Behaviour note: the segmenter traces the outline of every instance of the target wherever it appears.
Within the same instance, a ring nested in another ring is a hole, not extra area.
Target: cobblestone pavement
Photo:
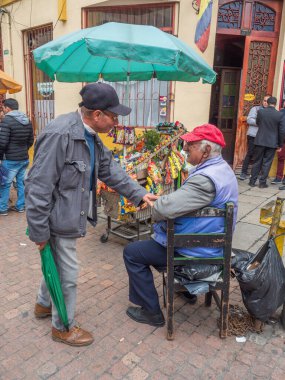
[[[78,297],[76,318],[79,323],[94,334],[95,342],[91,346],[79,348],[72,347],[51,341],[51,319],[39,320],[34,319],[33,310],[37,289],[41,275],[40,258],[36,248],[25,235],[26,224],[25,215],[12,212],[6,217],[0,217],[1,244],[0,255],[0,289],[1,293],[0,334],[0,380],[19,379],[78,379],[82,380],[103,379],[138,379],[176,379],[264,379],[285,380],[285,332],[280,325],[266,326],[262,334],[248,334],[246,343],[238,343],[233,336],[221,341],[218,335],[217,320],[218,312],[216,307],[204,308],[203,297],[199,297],[197,305],[190,305],[181,298],[176,298],[175,307],[175,341],[165,340],[165,328],[156,328],[135,323],[126,316],[125,311],[128,305],[128,280],[122,258],[122,251],[125,241],[112,236],[106,244],[100,243],[100,238],[106,226],[102,221],[96,229],[89,228],[87,237],[78,241],[78,256],[80,264],[80,273],[78,283]],[[268,189],[251,189],[244,183],[240,183],[240,200],[239,219],[234,240],[234,246],[255,251],[266,238],[268,228],[258,223],[259,210],[261,205],[276,197],[278,190],[272,186]],[[241,296],[237,283],[233,279],[230,300],[231,304],[241,304]],[[161,277],[155,274],[158,291],[162,294]]]

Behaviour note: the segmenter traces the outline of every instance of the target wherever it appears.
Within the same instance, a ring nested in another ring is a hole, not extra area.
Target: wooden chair
[[[199,264],[214,264],[223,266],[222,277],[222,281],[210,286],[209,292],[205,294],[205,306],[211,306],[212,296],[220,310],[220,337],[223,338],[227,337],[229,304],[230,270],[232,241],[233,213],[234,207],[232,203],[226,203],[226,209],[220,209],[207,207],[183,216],[186,217],[217,217],[225,219],[225,231],[221,233],[195,234],[174,234],[174,219],[167,219],[167,267],[166,269],[167,277],[164,281],[166,288],[166,296],[167,314],[166,318],[167,334],[167,339],[170,340],[174,339],[173,314],[174,316],[174,267],[188,265],[192,262]],[[174,257],[174,247],[208,247],[223,248],[224,255],[222,257],[201,259],[197,258],[179,257]],[[221,290],[221,297],[218,296],[217,291]]]

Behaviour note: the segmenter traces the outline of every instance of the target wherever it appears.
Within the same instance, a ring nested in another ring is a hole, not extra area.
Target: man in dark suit
[[[254,163],[252,167],[251,176],[249,183],[250,187],[254,187],[259,173],[261,173],[259,180],[259,188],[267,188],[268,186],[266,182],[274,156],[276,149],[281,149],[285,135],[285,120],[282,116],[282,114],[275,109],[278,100],[274,97],[269,97],[267,101],[269,107],[258,110],[256,122],[258,129],[258,131],[254,141],[255,146]]]

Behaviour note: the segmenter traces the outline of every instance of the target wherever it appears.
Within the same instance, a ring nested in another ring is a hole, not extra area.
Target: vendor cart
[[[107,224],[106,231],[99,240],[103,243],[107,242],[110,234],[129,240],[139,240],[141,236],[150,234],[151,230],[151,209],[150,205],[140,210],[133,207],[132,213],[121,206],[123,197],[109,188],[102,188],[100,189],[98,194],[104,207],[104,212],[107,217]],[[137,181],[142,185],[146,183],[149,175],[147,167],[148,163],[156,157],[161,157],[166,151],[166,155],[163,159],[162,166],[166,165],[167,159],[171,153],[171,147],[175,144],[177,144],[180,137],[185,131],[184,125],[176,121],[176,124],[170,122],[167,127],[157,126],[158,133],[169,137],[150,154],[146,153],[145,158],[137,164],[126,170],[129,175],[136,174]],[[174,179],[166,183],[161,177],[160,191],[159,195],[163,195],[171,193],[174,189]],[[156,194],[157,189],[150,188]],[[128,167],[127,160],[125,165]]]
[[[107,217],[107,224],[106,231],[100,238],[100,240],[103,244],[107,242],[110,234],[123,238],[130,241],[136,240],[140,240],[140,237],[151,233],[151,207],[147,207],[136,212],[127,214],[125,220],[118,220],[119,214],[119,209],[120,195],[115,192],[110,192],[102,190],[101,193],[101,199],[104,206],[104,212]],[[173,185],[166,185],[164,188],[164,194],[170,194],[173,190]]]

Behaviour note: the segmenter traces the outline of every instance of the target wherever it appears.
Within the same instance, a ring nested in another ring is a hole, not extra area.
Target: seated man
[[[188,177],[180,189],[168,195],[161,196],[154,204],[153,211],[153,219],[160,222],[154,225],[154,234],[151,240],[132,242],[124,250],[124,259],[129,278],[129,300],[140,307],[131,306],[127,310],[127,315],[135,321],[155,326],[163,326],[165,322],[159,303],[158,295],[154,285],[153,277],[150,266],[165,267],[167,262],[167,253],[166,218],[176,218],[176,233],[211,233],[224,231],[224,220],[220,218],[184,218],[183,215],[195,210],[208,206],[223,208],[228,201],[234,202],[234,226],[236,221],[238,196],[238,187],[236,178],[231,168],[224,160],[221,155],[221,151],[225,144],[224,138],[220,130],[211,124],[205,124],[182,136],[184,143],[184,149],[187,153],[187,161],[195,166],[190,172]],[[210,248],[196,247],[192,249],[180,248],[176,252],[180,254],[193,257],[217,257],[222,255],[222,248]]]

